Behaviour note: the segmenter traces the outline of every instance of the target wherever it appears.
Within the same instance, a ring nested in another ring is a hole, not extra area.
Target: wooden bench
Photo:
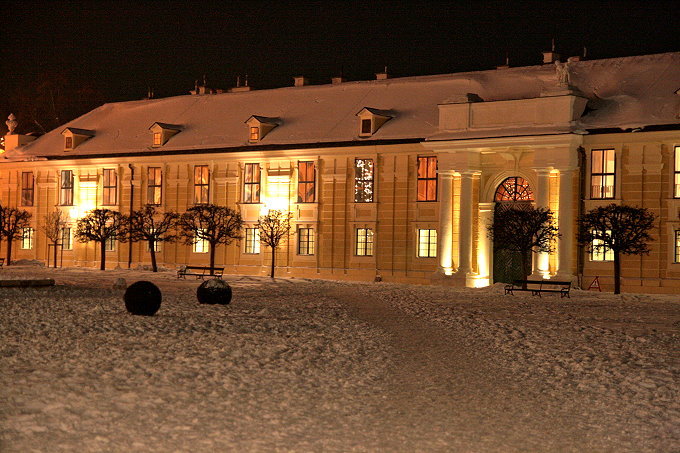
[[[177,274],[177,278],[186,278],[187,275],[196,276],[197,279],[203,279],[206,277],[213,277],[222,278],[224,267],[196,266],[182,266],[178,269]]]
[[[559,293],[561,298],[566,297],[570,298],[571,281],[541,280],[516,280],[511,284],[505,284],[505,295],[509,294],[514,295],[514,291],[530,291],[534,295],[538,295],[540,298],[542,293]],[[526,289],[523,287],[526,283]]]

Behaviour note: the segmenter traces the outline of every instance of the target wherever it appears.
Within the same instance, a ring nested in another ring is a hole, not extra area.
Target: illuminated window
[[[193,252],[196,253],[208,253],[209,249],[209,244],[207,240],[202,238],[196,237],[194,242],[193,245]]]
[[[74,184],[74,178],[72,170],[62,170],[61,173],[60,198],[60,205],[69,206],[73,206]]]
[[[675,230],[675,237],[674,244],[675,242],[674,253],[674,262],[676,263],[680,263],[680,230]]]
[[[245,228],[245,254],[260,254],[260,239],[259,228]]]
[[[65,148],[68,149],[73,149],[73,137],[71,137],[67,136],[66,138],[65,136]]]
[[[65,250],[71,250],[72,248],[72,229],[69,227],[63,227],[61,233],[61,239],[62,249]]]
[[[356,228],[355,253],[356,256],[373,256],[373,230],[368,228]]]
[[[418,257],[436,257],[437,247],[437,233],[436,229],[418,229]]]
[[[103,205],[115,205],[117,201],[117,175],[114,169],[103,169]]]
[[[149,167],[147,170],[147,204],[154,205],[160,205],[162,200],[162,175],[160,167]]]
[[[593,239],[591,249],[591,261],[614,261],[614,255],[613,250],[605,246],[605,242],[601,239]],[[611,236],[611,230],[605,230],[604,236]]]
[[[33,206],[34,200],[34,177],[33,172],[22,172],[21,199],[21,206]]]
[[[244,169],[244,203],[260,203],[260,167],[259,163],[246,163]]]
[[[260,137],[260,128],[256,126],[252,126],[248,129],[250,130],[249,140],[252,142],[259,141]]]
[[[355,159],[355,202],[359,203],[368,202],[374,202],[374,165],[372,159]]]
[[[160,132],[153,132],[153,146],[160,146],[163,144],[162,141],[162,133]]]
[[[160,252],[160,246],[161,242],[157,240],[155,240],[154,243],[154,252]],[[145,248],[148,253],[150,250],[149,244],[148,240],[144,242],[146,242],[146,246]],[[153,235],[155,233],[155,229],[151,228],[149,232]]]
[[[314,255],[314,230],[311,228],[298,228],[298,255]]]
[[[528,183],[524,178],[518,177],[509,177],[502,182],[498,187],[495,193],[494,200],[497,201],[533,201],[534,197],[533,193]]]
[[[437,157],[418,157],[417,184],[417,201],[437,201],[437,186],[438,182],[437,175]]]
[[[371,119],[362,119],[361,122],[361,135],[371,135],[372,133],[372,123]]]
[[[194,199],[196,204],[205,204],[209,203],[209,169],[207,165],[194,166]]]
[[[23,228],[22,232],[21,249],[32,249],[33,247],[33,236],[34,232],[33,228],[27,227],[29,228]]]
[[[314,162],[298,162],[298,202],[302,203],[315,202],[315,166]]]
[[[680,198],[680,146],[676,146],[675,149],[674,175],[674,197]]]
[[[115,234],[110,235],[105,241],[105,251],[110,252],[116,251],[115,250],[116,242],[116,238]]]
[[[592,150],[591,157],[591,198],[596,199],[613,199],[615,195],[615,150],[610,149],[604,150]]]

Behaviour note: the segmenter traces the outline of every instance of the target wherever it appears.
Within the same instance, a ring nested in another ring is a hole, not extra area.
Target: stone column
[[[573,223],[574,219],[573,192],[573,179],[574,169],[560,170],[559,189],[559,232],[562,234],[558,241],[558,276],[559,280],[571,280],[574,278],[573,267],[573,252],[574,238]]]
[[[549,208],[549,187],[550,169],[544,168],[535,169],[537,176],[537,187],[535,193],[536,208]],[[542,278],[549,278],[549,253],[534,253],[534,264],[533,275]]]
[[[472,180],[475,172],[471,171],[463,171],[461,174],[460,214],[459,233],[459,255],[457,277],[465,278],[471,273],[472,243],[472,219],[473,215],[472,208]]]
[[[445,170],[438,172],[440,179],[440,200],[439,223],[438,253],[439,261],[439,272],[445,275],[451,275],[453,271],[452,241],[453,235],[453,217],[452,213],[453,203],[453,182],[454,170]]]
[[[491,284],[492,268],[491,270],[492,245],[488,235],[488,228],[491,224],[493,220],[494,209],[495,203],[479,203],[479,210],[477,255],[478,271],[477,281],[475,286],[481,287]]]

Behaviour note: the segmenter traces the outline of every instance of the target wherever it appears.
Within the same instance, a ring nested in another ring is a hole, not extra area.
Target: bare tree
[[[7,265],[11,264],[12,243],[15,240],[21,239],[23,235],[24,229],[30,227],[30,220],[32,216],[30,212],[16,208],[4,207],[0,206],[0,236],[7,239]]]
[[[259,217],[258,226],[260,237],[260,241],[271,248],[272,252],[271,268],[270,277],[274,279],[275,269],[275,262],[276,250],[279,246],[283,238],[287,235],[291,228],[291,213],[278,210],[270,210],[267,214]]]
[[[99,243],[100,248],[101,260],[100,269],[105,271],[106,241],[119,236],[121,229],[123,216],[119,212],[107,209],[95,209],[88,212],[84,217],[77,220],[77,226],[75,236],[79,241],[84,243],[92,241]]]
[[[65,225],[65,220],[62,211],[56,207],[54,211],[44,216],[44,224],[42,229],[45,233],[48,240],[53,244],[54,250],[54,267],[57,267],[57,246],[62,240],[63,229]]]
[[[647,209],[622,205],[618,205],[612,204],[590,210],[579,219],[579,242],[588,246],[592,250],[600,252],[612,251],[614,260],[614,294],[620,294],[621,265],[620,260],[621,254],[630,255],[648,254],[650,250],[647,244],[652,239],[648,232],[654,227],[655,215]]]
[[[552,211],[546,208],[529,207],[516,208],[512,207],[502,211],[502,219],[495,218],[493,224],[489,226],[488,234],[494,243],[494,247],[520,253],[521,257],[523,279],[526,280],[531,273],[530,265],[531,257],[531,252],[544,253],[549,253],[554,250],[555,240],[560,236],[554,222]],[[522,288],[526,289],[526,282]]]
[[[129,217],[125,216],[122,222],[121,237],[123,241],[127,241],[134,242],[143,241],[147,243],[150,254],[153,272],[157,272],[156,249],[158,243],[165,242],[172,242],[176,240],[177,236],[174,232],[179,218],[179,214],[171,211],[160,213],[157,208],[151,205],[146,205],[143,209],[133,211]]]
[[[204,240],[208,242],[210,247],[210,267],[214,269],[215,253],[216,247],[220,244],[229,244],[235,239],[241,239],[240,232],[242,228],[242,219],[240,214],[234,210],[230,208],[213,204],[201,204],[190,208],[180,216],[178,223],[178,229],[186,244],[192,245],[199,240]],[[211,269],[211,275],[214,273]]]

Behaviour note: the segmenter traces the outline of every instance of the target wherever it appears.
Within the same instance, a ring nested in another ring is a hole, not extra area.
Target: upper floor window
[[[68,136],[66,137],[65,138],[65,149],[73,149],[73,137]]]
[[[308,161],[300,161],[298,164],[298,202],[305,203],[310,203],[315,202],[315,166],[314,162]]]
[[[162,200],[162,175],[160,167],[148,167],[147,172],[147,204],[154,205],[160,205]]]
[[[370,137],[378,131],[383,125],[386,122],[394,116],[394,112],[369,107],[365,107],[356,114],[359,119],[359,137],[367,138]]]
[[[372,123],[371,119],[362,119],[361,122],[361,134],[364,135],[368,135],[372,134]]]
[[[209,203],[209,169],[207,165],[198,165],[194,167],[194,199],[196,204],[205,204]]]
[[[259,228],[245,228],[245,254],[260,254],[260,239]]]
[[[366,202],[374,202],[374,164],[372,159],[355,159],[355,197],[354,201],[359,203]]]
[[[156,122],[151,125],[149,129],[152,133],[152,147],[159,147],[164,145],[175,135],[179,133],[183,128],[179,125],[171,124],[159,122]]]
[[[494,200],[497,201],[533,201],[534,197],[533,193],[528,183],[524,178],[518,177],[508,177],[498,187],[495,193]]]
[[[676,263],[680,263],[680,230],[675,230],[674,235],[674,262]]]
[[[680,146],[675,146],[674,175],[674,197],[680,198]]]
[[[117,201],[117,175],[115,169],[103,169],[103,205],[115,205]]]
[[[33,247],[33,238],[34,232],[33,228],[27,227],[29,228],[23,228],[22,232],[21,249],[32,249]]]
[[[61,173],[60,196],[60,205],[70,206],[73,205],[74,193],[74,176],[72,170],[62,170]]]
[[[257,126],[250,126],[249,128],[250,132],[249,135],[249,139],[251,142],[258,141],[260,137],[260,128]]]
[[[153,146],[160,146],[163,144],[162,137],[162,133],[160,132],[153,132]]]
[[[245,203],[260,203],[260,167],[259,163],[246,163],[244,169],[244,197],[243,199]]]
[[[417,182],[417,201],[437,201],[437,187],[438,183],[437,170],[437,156],[432,156],[430,157],[418,157]]]
[[[34,200],[34,177],[33,172],[22,172],[21,193],[21,206],[33,206]]]
[[[369,228],[356,228],[355,249],[355,256],[373,256],[373,230]]]
[[[592,150],[591,157],[591,198],[596,199],[612,199],[615,195],[615,170],[616,166],[615,157],[615,150],[611,149],[603,150]]]
[[[591,261],[614,261],[614,255],[613,250],[605,246],[605,242],[601,239],[593,239],[591,246]],[[607,230],[604,232],[604,236],[611,236],[611,230]]]
[[[311,228],[298,228],[298,255],[314,255],[314,230]]]
[[[418,229],[418,257],[436,257],[437,245],[437,229]]]

